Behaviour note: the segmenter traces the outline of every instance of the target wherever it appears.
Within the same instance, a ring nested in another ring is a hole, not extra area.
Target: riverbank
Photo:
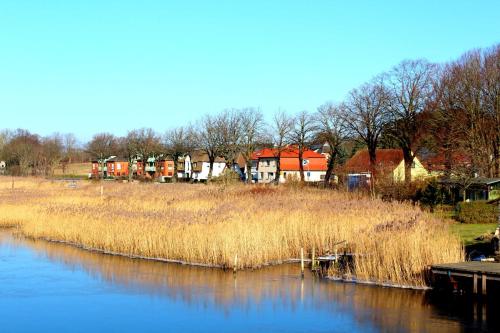
[[[346,241],[344,250],[365,255],[341,272],[335,269],[329,271],[330,276],[354,277],[359,280],[410,286],[425,286],[424,268],[431,264],[460,261],[464,257],[459,238],[451,234],[446,223],[408,204],[388,203],[345,193],[307,188],[244,186],[217,186],[174,184],[136,184],[104,183],[104,196],[100,196],[100,184],[82,181],[77,188],[35,179],[17,179],[13,190],[10,178],[2,178],[0,182],[1,211],[0,226],[16,226],[21,235],[71,243],[78,246],[131,256],[152,258],[230,268],[236,263],[238,269],[259,267],[300,257],[300,249],[304,248],[307,258],[315,248],[317,256],[335,251],[335,244]]]

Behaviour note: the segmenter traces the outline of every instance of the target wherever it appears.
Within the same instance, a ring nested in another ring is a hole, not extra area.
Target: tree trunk
[[[216,158],[210,158],[209,156],[209,172],[207,178],[207,183],[210,183],[212,178],[213,168],[214,163],[215,159]]]
[[[406,148],[403,148],[404,165],[405,179],[405,183],[407,184],[411,183],[412,179],[411,173],[413,161],[414,161],[414,157],[410,149]]]
[[[133,178],[133,160],[131,159],[129,159],[128,168],[128,182],[132,182]]]
[[[329,185],[331,176],[333,172],[334,164],[335,157],[336,153],[335,154],[332,148],[330,156],[328,160],[327,169],[325,176],[324,183],[325,187]]]
[[[177,157],[175,153],[172,157],[174,166],[173,173],[172,181],[173,183],[177,183],[178,179],[178,159],[179,161],[178,155]]]
[[[246,163],[247,170],[247,175],[246,173],[247,180],[246,178],[246,183],[251,183],[252,181],[252,162],[251,160],[247,160],[247,165]]]
[[[299,152],[298,156],[299,160],[299,165],[300,181],[303,182],[305,181],[304,172],[303,157],[303,153],[302,149],[299,148]]]
[[[278,185],[280,182],[280,178],[281,168],[280,164],[281,156],[281,150],[279,150],[278,155],[276,161],[276,171],[275,180]]]

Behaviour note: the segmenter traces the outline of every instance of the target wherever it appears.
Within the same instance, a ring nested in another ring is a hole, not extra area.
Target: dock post
[[[481,292],[483,296],[486,296],[487,294],[487,287],[486,289],[487,279],[486,274],[483,273],[481,276],[482,285],[481,288]]]
[[[302,247],[301,250],[301,277],[304,278],[304,251]]]
[[[473,294],[477,294],[478,290],[477,286],[478,282],[478,276],[475,272],[473,275]]]
[[[234,260],[233,273],[234,274],[236,274],[237,270],[237,262],[238,258],[236,253]]]
[[[312,253],[312,262],[311,267],[312,271],[315,271],[316,270],[315,255],[315,247],[313,244]]]

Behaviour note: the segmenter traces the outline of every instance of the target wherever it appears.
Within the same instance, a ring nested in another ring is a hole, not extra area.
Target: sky
[[[83,142],[99,131],[123,135],[132,128],[151,127],[160,132],[195,121],[207,113],[217,113],[225,108],[259,107],[268,120],[279,108],[292,114],[303,110],[314,111],[324,102],[341,102],[348,92],[405,59],[424,58],[432,62],[442,63],[458,58],[462,53],[475,48],[492,46],[500,42],[500,1],[471,0],[439,1],[272,1],[198,1],[58,0],[0,0],[0,128],[24,128],[41,135],[72,132]]]

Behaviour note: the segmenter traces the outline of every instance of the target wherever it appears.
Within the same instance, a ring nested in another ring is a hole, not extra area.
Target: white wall
[[[197,172],[193,171],[192,174],[192,178],[196,180],[206,180],[208,179],[209,169],[209,162],[203,162],[201,172]],[[213,165],[212,177],[217,177],[221,175],[224,172],[226,165],[225,163],[215,162]]]
[[[304,170],[304,180],[307,182],[320,182],[324,180],[324,176],[326,175],[326,171],[310,171]],[[280,182],[282,183],[286,182],[286,178],[290,177],[295,179],[300,180],[300,172],[298,171],[281,171],[280,176]]]

